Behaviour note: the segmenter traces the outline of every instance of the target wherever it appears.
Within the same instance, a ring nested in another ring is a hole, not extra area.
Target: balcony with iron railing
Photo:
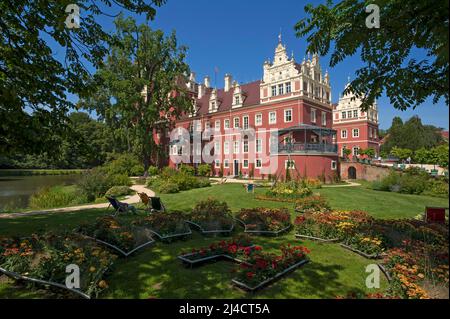
[[[314,143],[301,143],[295,142],[297,143],[286,143],[288,144],[280,143],[278,146],[278,153],[282,154],[286,154],[291,153],[289,154],[311,153],[330,153],[336,156],[338,152],[338,148],[336,144]]]

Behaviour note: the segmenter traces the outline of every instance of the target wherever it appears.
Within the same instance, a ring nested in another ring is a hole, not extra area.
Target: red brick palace
[[[248,176],[258,178],[274,175],[285,175],[287,170],[292,174],[316,178],[321,177],[329,180],[338,173],[338,160],[342,147],[350,147],[357,154],[357,147],[373,146],[378,154],[376,105],[369,115],[357,111],[354,101],[350,106],[347,100],[341,99],[339,105],[332,106],[330,80],[328,72],[323,73],[317,55],[303,59],[302,63],[297,63],[293,56],[289,57],[280,37],[273,60],[264,62],[262,80],[244,84],[240,84],[232,79],[231,75],[225,75],[223,89],[212,88],[209,77],[205,77],[203,83],[197,83],[194,72],[190,75],[186,85],[193,95],[194,112],[183,117],[174,124],[175,128],[170,135],[170,142],[167,150],[170,156],[169,165],[176,166],[184,162],[195,166],[201,163],[211,163],[213,174],[218,175],[223,171],[223,176]]]

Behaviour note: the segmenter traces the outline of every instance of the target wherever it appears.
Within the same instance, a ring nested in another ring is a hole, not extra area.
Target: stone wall
[[[340,175],[343,180],[353,179],[356,177],[356,179],[363,179],[369,181],[373,181],[378,180],[388,175],[391,169],[391,168],[384,166],[379,166],[367,164],[364,164],[356,162],[349,162],[341,161],[340,164]],[[351,176],[354,172],[356,176]]]

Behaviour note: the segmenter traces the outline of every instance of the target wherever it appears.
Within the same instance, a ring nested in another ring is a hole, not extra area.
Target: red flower
[[[257,252],[258,251],[262,250],[262,247],[260,246],[254,246],[254,248]]]
[[[247,278],[252,279],[255,275],[255,273],[251,272],[247,272]]]

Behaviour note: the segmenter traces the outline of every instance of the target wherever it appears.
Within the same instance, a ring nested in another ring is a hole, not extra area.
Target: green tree
[[[165,128],[170,124],[170,120],[178,118],[185,112],[190,112],[193,106],[191,98],[185,88],[185,80],[183,75],[189,72],[188,64],[184,63],[186,48],[178,45],[175,32],[166,37],[161,30],[153,30],[146,24],[136,25],[135,19],[119,17],[115,20],[116,30],[115,37],[118,43],[111,45],[107,59],[97,72],[95,78],[99,91],[84,99],[80,102],[80,106],[95,110],[105,118],[115,118],[119,122],[119,126],[127,130],[133,147],[143,164],[146,173],[158,149],[153,138],[154,129]]]
[[[87,63],[98,68],[107,52],[105,44],[114,42],[114,38],[104,31],[98,22],[101,15],[109,15],[93,1],[87,0],[72,1],[68,0],[57,1],[43,0],[6,0],[0,2],[0,116],[1,120],[0,131],[0,154],[11,154],[17,151],[41,153],[43,149],[47,150],[49,156],[55,156],[59,153],[55,151],[59,146],[55,135],[65,136],[71,133],[68,127],[67,112],[75,105],[66,98],[66,93],[82,95],[89,93],[91,89],[90,75],[87,69]],[[138,14],[145,13],[148,19],[155,17],[155,7],[163,4],[166,0],[153,0],[149,4],[139,0],[102,1],[103,8],[117,7]],[[82,14],[79,28],[69,28],[64,24],[69,14],[65,12],[66,6],[75,2],[79,7]]]
[[[414,152],[414,154],[413,158],[414,162],[421,164],[429,164],[430,160],[430,151],[422,147]]]
[[[413,151],[409,149],[400,148],[396,147],[393,147],[391,151],[391,154],[396,157],[402,160],[405,160],[413,155]]]
[[[391,128],[388,131],[388,135],[385,142],[382,146],[382,150],[385,151],[390,152],[393,147],[403,148],[407,148],[415,151],[421,148],[429,149],[440,144],[443,140],[438,128],[432,125],[423,125],[421,120],[418,116],[414,116],[404,123],[402,121],[399,117],[394,117]]]
[[[307,36],[308,50],[325,56],[332,47],[330,66],[333,67],[349,56],[359,53],[364,66],[355,72],[357,76],[346,89],[344,93],[352,92],[363,98],[362,109],[367,110],[384,91],[395,108],[403,110],[423,103],[428,97],[432,97],[435,104],[442,96],[449,105],[449,2],[444,0],[436,1],[419,0],[413,1],[391,0],[368,0],[364,1],[344,0],[335,4],[330,0],[325,3],[315,6],[309,4],[304,7],[307,17],[299,21],[295,26],[298,37]],[[365,8],[370,4],[378,4],[380,16],[380,28],[367,28],[366,23],[369,14]],[[426,58],[418,60],[411,56],[411,52],[418,49],[424,51]]]

